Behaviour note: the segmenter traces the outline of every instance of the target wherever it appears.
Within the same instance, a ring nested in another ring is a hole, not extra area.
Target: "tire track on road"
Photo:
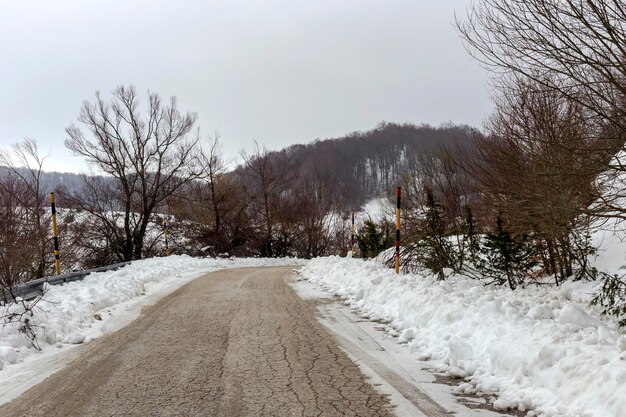
[[[332,307],[322,306],[321,310],[323,316],[322,325],[326,319],[340,324],[346,335],[333,331],[333,326],[325,326],[331,331],[341,347],[352,356],[357,362],[366,365],[370,370],[383,379],[419,410],[426,417],[450,417],[454,415],[439,404],[419,388],[409,375],[402,372],[402,366],[396,363],[395,359],[386,352],[384,348],[340,310]],[[388,363],[396,364],[393,369],[385,364]],[[385,356],[384,360],[380,360],[379,356]],[[369,352],[377,352],[376,356]]]

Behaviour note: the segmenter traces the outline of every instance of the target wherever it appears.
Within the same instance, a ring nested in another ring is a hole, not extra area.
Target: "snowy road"
[[[301,299],[285,282],[293,268],[282,267],[237,269],[217,272],[196,280],[146,310],[140,319],[116,333],[87,345],[78,360],[0,409],[1,416],[172,416],[390,416],[391,412],[388,399],[374,390],[359,370],[316,319],[316,302]]]

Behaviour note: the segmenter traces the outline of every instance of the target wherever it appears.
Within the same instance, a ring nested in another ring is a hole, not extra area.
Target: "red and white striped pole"
[[[395,261],[395,270],[397,274],[399,274],[400,266],[400,219],[401,197],[401,187],[397,186],[397,196],[396,219],[396,238]]]

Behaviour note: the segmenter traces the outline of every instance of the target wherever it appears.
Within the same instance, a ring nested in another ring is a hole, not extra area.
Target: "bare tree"
[[[457,20],[457,24],[472,54],[488,67],[494,69],[499,76],[498,80],[506,86],[512,79],[531,80],[546,90],[553,90],[585,110],[588,124],[593,123],[592,133],[605,141],[598,141],[595,146],[616,152],[615,157],[607,161],[606,168],[610,171],[617,172],[614,177],[619,182],[604,194],[604,205],[605,215],[626,219],[626,197],[620,172],[625,170],[623,146],[626,138],[626,64],[626,4],[621,0],[481,0],[469,7],[469,18],[465,21]]]
[[[457,25],[470,48],[470,52],[483,63],[493,68],[516,74],[558,91],[608,119],[615,117],[619,106],[619,97],[626,95],[626,69],[623,62],[626,57],[626,5],[620,0],[481,0],[469,7],[469,18],[464,22],[457,19]],[[616,121],[621,124],[623,120]]]
[[[16,285],[22,282],[35,277],[32,273],[33,267],[37,267],[40,261],[38,252],[39,238],[36,232],[37,228],[28,212],[29,210],[22,205],[21,200],[29,198],[28,191],[24,185],[13,176],[3,175],[0,179],[0,230],[2,230],[2,239],[0,239],[0,289],[9,291]]]
[[[230,184],[230,180],[226,174],[226,170],[227,166],[223,159],[221,144],[219,140],[219,135],[215,134],[208,146],[208,149],[202,148],[199,153],[199,165],[201,176],[207,192],[206,203],[211,214],[212,229],[210,233],[209,240],[216,254],[229,250],[228,244],[225,240],[226,236],[224,232],[224,218],[234,209],[236,205],[231,197],[233,193],[234,185]]]
[[[135,88],[121,86],[114,91],[112,100],[108,103],[97,92],[95,103],[84,102],[78,118],[90,135],[89,139],[79,127],[72,125],[66,129],[66,147],[109,176],[113,177],[114,181],[105,185],[104,182],[93,181],[87,184],[85,191],[87,198],[81,193],[73,193],[71,197],[75,206],[95,216],[99,221],[120,260],[140,259],[143,255],[144,242],[147,229],[153,214],[169,197],[198,176],[195,167],[195,150],[200,136],[194,129],[196,115],[192,113],[181,113],[173,96],[168,104],[163,104],[160,97],[152,92],[148,94],[147,116],[142,116]]]
[[[257,246],[259,254],[266,257],[285,256],[285,248],[289,245],[285,241],[289,234],[281,228],[281,221],[288,215],[294,201],[293,195],[289,195],[289,185],[295,178],[293,163],[285,151],[272,153],[256,144],[255,154],[249,155],[242,151],[241,155],[244,161],[241,173],[245,188],[251,202],[249,208],[257,229]]]
[[[292,191],[291,195],[293,202],[292,207],[295,211],[294,222],[294,233],[297,233],[296,253],[299,257],[312,258],[326,254],[345,253],[347,246],[343,246],[340,241],[343,228],[342,207],[345,207],[346,195],[342,190],[337,173],[325,167],[326,158],[321,155],[313,155],[307,159],[306,164],[300,165],[298,177],[290,187]]]
[[[404,249],[402,256],[405,258],[403,264],[407,270],[417,269],[425,264],[436,265],[433,269],[443,280],[443,268],[452,268],[458,271],[462,269],[468,242],[464,238],[464,226],[474,191],[473,180],[464,168],[462,158],[468,154],[474,143],[458,143],[453,146],[442,146],[414,158],[407,166],[402,179],[403,193],[403,211],[402,234],[404,242],[411,242],[411,246]]]
[[[250,202],[250,197],[244,189],[244,185],[234,172],[227,172],[227,165],[223,159],[219,137],[217,133],[209,142],[198,151],[198,167],[199,179],[189,184],[168,201],[168,211],[180,218],[190,220],[183,225],[182,230],[192,247],[196,248],[198,254],[207,254],[218,255],[226,253],[245,253],[247,244],[253,235],[246,211]]]
[[[487,223],[495,224],[496,216],[504,217],[511,232],[532,237],[542,259],[545,271],[554,275],[557,284],[572,274],[575,251],[574,239],[578,233],[586,233],[588,207],[600,196],[598,178],[614,152],[603,148],[604,140],[597,137],[593,124],[589,121],[588,110],[568,97],[531,80],[517,80],[497,100],[495,113],[488,124],[488,135],[477,139],[476,153],[468,167],[478,187],[482,206],[491,208],[491,219]]]
[[[74,244],[80,247],[82,254],[80,267],[96,267],[117,262],[125,259],[126,239],[126,230],[122,225],[127,214],[123,210],[120,202],[121,196],[117,185],[108,177],[83,175],[83,184],[79,192],[70,191],[63,187],[57,192],[76,212],[76,221],[72,222],[70,230]],[[135,222],[135,215],[131,212],[131,218]]]
[[[14,259],[24,268],[22,272],[24,279],[32,279],[42,277],[48,273],[53,272],[49,268],[50,264],[51,248],[49,244],[51,238],[50,229],[50,218],[47,208],[47,196],[42,185],[42,168],[46,158],[40,156],[36,141],[32,139],[26,139],[20,142],[0,151],[0,165],[4,166],[4,171],[0,185],[0,193],[4,196],[3,208],[7,223],[17,221],[21,230],[15,230],[11,239],[17,239],[15,243],[28,238],[29,245],[16,245],[12,248],[15,250]],[[13,256],[9,253],[5,261],[10,263]],[[29,258],[28,267],[18,259],[24,260]],[[7,224],[7,237],[12,226]],[[23,233],[29,235],[19,237]]]

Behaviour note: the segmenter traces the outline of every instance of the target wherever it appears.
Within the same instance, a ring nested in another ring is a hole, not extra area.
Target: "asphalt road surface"
[[[292,267],[235,269],[212,273],[194,281],[143,312],[142,317],[118,332],[87,345],[77,360],[0,409],[1,417],[22,416],[256,416],[392,416],[392,410],[386,397],[376,392],[364,379],[363,375],[316,319],[315,302],[300,299],[285,281],[292,273]]]

